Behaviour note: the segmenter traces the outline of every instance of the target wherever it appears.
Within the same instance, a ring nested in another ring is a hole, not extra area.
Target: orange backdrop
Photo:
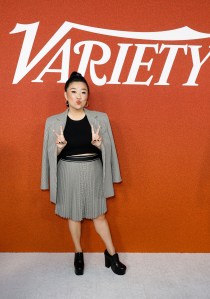
[[[153,84],[158,81],[169,51],[165,50],[160,54],[156,54],[154,48],[145,50],[143,61],[153,60],[150,71],[144,65],[139,68],[136,81],[145,81],[153,74],[153,78],[149,86],[136,84],[106,84],[99,86],[92,83],[89,63],[85,75],[91,86],[90,109],[107,112],[110,117],[120,162],[123,182],[115,186],[116,197],[108,200],[108,218],[117,250],[127,252],[210,252],[210,100],[210,58],[203,65],[196,80],[197,86],[182,86],[187,82],[192,66],[192,58],[189,48],[186,56],[181,49],[177,54],[168,79],[170,85],[166,86]],[[49,202],[49,192],[40,191],[41,153],[44,124],[47,117],[64,111],[63,84],[56,82],[60,80],[60,73],[47,72],[42,79],[43,83],[33,82],[67,39],[71,39],[70,62],[69,72],[78,69],[82,53],[76,55],[73,51],[74,45],[81,41],[93,40],[105,43],[111,50],[111,59],[106,63],[95,68],[98,77],[106,76],[110,80],[119,49],[118,43],[141,44],[158,44],[160,49],[162,44],[177,45],[200,45],[200,56],[202,61],[209,51],[209,38],[189,41],[157,41],[139,40],[107,36],[76,29],[70,31],[17,84],[12,84],[24,38],[25,32],[9,34],[18,23],[25,24],[40,22],[28,63],[32,60],[63,23],[67,21],[83,25],[114,30],[141,32],[152,32],[169,30],[187,26],[200,32],[210,33],[209,1],[169,1],[165,0],[159,1],[92,1],[30,1],[21,0],[17,3],[13,1],[1,1],[0,22],[1,57],[0,61],[1,125],[1,199],[0,204],[1,210],[0,225],[1,242],[0,251],[42,251],[53,252],[74,251],[66,222],[54,214],[54,205]],[[102,251],[104,246],[95,232],[91,221],[84,221],[83,230],[84,251]],[[136,47],[132,45],[125,59],[119,81],[125,83],[135,55]],[[102,56],[100,48],[96,48],[91,54],[96,60]],[[61,54],[50,68],[61,68]]]

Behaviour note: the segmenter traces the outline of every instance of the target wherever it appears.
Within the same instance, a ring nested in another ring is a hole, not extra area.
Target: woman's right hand
[[[66,146],[67,142],[65,139],[63,132],[63,129],[61,125],[60,128],[60,133],[57,133],[54,129],[53,131],[57,138],[56,141],[57,148],[61,150]]]

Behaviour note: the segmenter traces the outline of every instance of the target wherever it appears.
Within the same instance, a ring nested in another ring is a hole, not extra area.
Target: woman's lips
[[[77,100],[76,102],[79,106],[81,103],[81,101]]]

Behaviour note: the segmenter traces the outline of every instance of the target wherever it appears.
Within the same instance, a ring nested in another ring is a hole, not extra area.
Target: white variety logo
[[[96,73],[96,68],[109,62],[112,53],[110,48],[106,43],[99,41],[88,40],[76,43],[73,48],[74,54],[80,54],[80,48],[83,48],[78,68],[78,72],[85,75],[88,65],[91,79],[94,84],[100,86],[106,84],[117,84],[144,85],[148,86],[152,83],[153,75],[144,81],[135,81],[140,68],[144,67],[149,72],[153,62],[153,57],[148,61],[144,61],[143,57],[147,48],[152,48],[155,54],[160,55],[166,49],[168,49],[168,54],[161,72],[158,82],[154,82],[154,85],[170,85],[169,81],[169,76],[177,54],[179,50],[186,55],[190,55],[192,62],[192,66],[189,72],[189,76],[182,85],[187,86],[197,86],[196,81],[201,68],[210,56],[209,51],[201,61],[200,55],[200,49],[203,45],[191,45],[185,44],[183,45],[150,43],[147,44],[117,43],[118,50],[118,54],[112,71],[111,78],[107,79],[106,73],[100,79]],[[19,33],[25,31],[25,35],[12,84],[16,84],[22,80],[53,48],[72,28],[88,32],[111,36],[113,37],[154,41],[186,41],[210,38],[210,34],[198,32],[193,30],[188,27],[184,27],[173,30],[158,32],[136,32],[120,31],[91,27],[68,22],[64,22],[62,26],[57,31],[32,60],[30,56],[39,25],[39,22],[29,24],[17,24],[10,34]],[[42,78],[44,74],[49,72],[60,73],[60,80],[56,82],[64,83],[67,80],[69,75],[70,57],[71,39],[66,39],[62,46],[53,57],[37,77],[31,82],[43,82]],[[131,66],[126,81],[119,82],[122,69],[130,47],[135,47],[135,54],[132,58]],[[91,54],[94,47],[100,47],[102,52],[102,57],[98,60],[91,59]],[[50,68],[59,55],[62,55],[61,69],[56,69]],[[28,63],[30,57],[31,62]]]

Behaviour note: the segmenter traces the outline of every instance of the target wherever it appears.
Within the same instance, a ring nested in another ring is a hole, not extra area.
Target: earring
[[[69,103],[66,99],[66,106],[69,107]]]

